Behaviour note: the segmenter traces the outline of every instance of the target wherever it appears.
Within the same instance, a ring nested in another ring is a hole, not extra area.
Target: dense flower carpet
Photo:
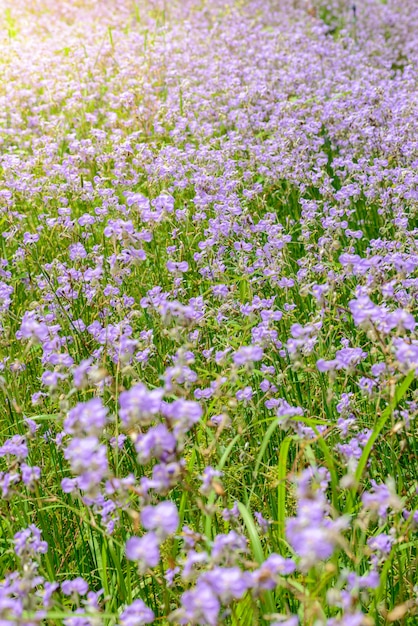
[[[418,305],[418,3],[413,0],[0,0],[0,626],[139,626],[146,624],[262,626],[413,626],[418,618],[418,442],[417,437]]]

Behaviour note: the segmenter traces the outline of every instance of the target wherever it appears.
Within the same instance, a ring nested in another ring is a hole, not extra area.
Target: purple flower
[[[36,243],[39,239],[39,234],[32,234],[34,233],[25,232],[23,236],[23,243],[25,244]]]
[[[176,532],[179,524],[179,516],[176,505],[172,502],[168,501],[164,501],[155,506],[146,506],[141,513],[141,521],[143,526],[148,530],[154,530],[157,536],[163,539],[167,536]]]
[[[0,457],[9,456],[7,455],[15,456],[20,459],[25,459],[28,455],[28,450],[25,437],[19,435],[15,435],[10,439],[6,440],[4,444],[0,448]]]
[[[286,347],[290,355],[296,356],[299,353],[306,355],[310,354],[312,352],[317,341],[317,335],[322,326],[321,322],[313,324],[309,324],[305,326],[301,326],[300,324],[293,324],[290,329],[292,336],[287,342]]]
[[[184,261],[180,262],[168,261],[166,265],[167,268],[170,273],[183,273],[188,271],[189,267],[188,263]]]
[[[215,567],[214,569],[201,575],[198,584],[204,583],[211,587],[223,604],[228,604],[233,600],[240,599],[252,585],[252,578],[249,572],[243,572],[240,568],[236,567],[229,568]]]
[[[44,608],[49,608],[51,604],[51,601],[53,593],[59,588],[59,584],[56,582],[49,582],[47,580],[44,584],[44,587],[42,600]]]
[[[407,311],[403,309],[396,309],[396,310],[388,314],[385,321],[385,327],[389,330],[396,329],[399,331],[414,331],[416,324],[415,319],[413,315]]]
[[[229,347],[224,350],[220,351],[217,351],[215,354],[215,362],[219,365],[221,364],[227,355],[231,350]]]
[[[266,559],[256,571],[252,573],[253,582],[253,586],[260,590],[267,589],[273,590],[277,584],[279,576],[283,576],[291,574],[295,571],[296,565],[292,559],[287,559],[277,554],[272,554]]]
[[[167,569],[165,574],[164,577],[167,583],[168,587],[172,587],[173,586],[176,575],[180,573],[180,567],[176,566],[176,567]]]
[[[82,389],[88,385],[88,374],[91,368],[93,360],[90,358],[80,362],[78,366],[74,368],[73,373],[73,380],[75,388]]]
[[[367,353],[360,348],[352,348],[346,347],[336,352],[335,360],[327,361],[320,359],[317,362],[317,367],[319,371],[323,372],[331,370],[351,370],[362,360],[367,357]]]
[[[340,618],[330,618],[327,622],[327,626],[362,626],[364,623],[364,615],[361,611],[357,611],[353,613],[346,613]]]
[[[240,513],[237,502],[234,502],[234,504],[231,508],[227,508],[223,509],[222,514],[224,521],[230,521],[234,519],[237,519],[240,515]]]
[[[13,486],[20,482],[20,476],[18,472],[0,472],[0,487],[3,499],[9,499],[13,494]]]
[[[190,591],[185,592],[181,597],[181,608],[178,612],[178,624],[185,624],[215,626],[217,625],[220,608],[220,602],[217,596],[210,586],[203,583],[199,582],[195,588]]]
[[[35,525],[31,524],[29,527],[15,534],[14,539],[15,551],[18,556],[22,558],[35,556],[37,554],[45,554],[48,550],[48,546],[47,542],[41,540],[41,532]]]
[[[376,570],[372,570],[367,573],[361,576],[356,575],[354,572],[350,572],[347,577],[347,585],[349,590],[370,588],[375,589],[379,587],[380,578],[378,573]]]
[[[143,626],[141,625],[152,623],[154,619],[154,614],[152,610],[146,606],[144,602],[140,599],[137,599],[123,611],[120,617],[120,622],[121,626]]]
[[[183,461],[179,462],[161,463],[154,466],[152,472],[152,479],[150,480],[145,477],[141,478],[141,487],[144,488],[145,492],[149,489],[153,489],[158,493],[164,494],[173,486],[177,483],[183,468]]]
[[[270,626],[298,626],[299,624],[299,620],[298,616],[294,615],[292,615],[282,620],[278,621],[271,622]]]
[[[126,544],[126,555],[129,560],[138,562],[142,570],[145,570],[149,567],[156,567],[160,561],[159,540],[156,534],[152,532],[150,532],[140,537],[131,537]]]
[[[355,324],[358,325],[368,321],[379,321],[383,313],[379,306],[375,305],[366,294],[365,296],[360,296],[355,300],[351,300],[349,303],[349,307]]]
[[[96,490],[100,482],[108,474],[108,463],[106,446],[100,444],[97,437],[90,436],[83,438],[74,438],[69,444],[64,452],[64,456],[70,463],[72,471],[79,476],[78,486],[83,490]]]
[[[198,402],[186,400],[180,399],[170,403],[162,403],[162,412],[165,418],[166,418],[173,428],[174,435],[177,437],[187,432],[201,419],[203,412],[202,408]]]
[[[372,486],[371,490],[363,493],[362,500],[364,508],[371,511],[376,511],[381,519],[386,519],[389,509],[400,510],[402,506],[401,501],[394,491],[394,486],[392,481],[388,480],[386,484],[378,484],[373,478],[371,481]]]
[[[218,534],[214,540],[212,550],[212,559],[215,563],[224,562],[230,564],[235,562],[241,554],[247,552],[247,541],[245,537],[235,531],[231,531],[227,534]]]
[[[16,337],[19,339],[25,338],[26,339],[31,339],[35,343],[42,343],[48,339],[49,333],[48,327],[45,323],[36,321],[36,315],[34,311],[26,311],[23,317],[20,329],[16,334]]]
[[[287,537],[293,548],[302,558],[304,562],[304,569],[308,568],[315,564],[318,560],[326,560],[332,555],[335,545],[335,540],[327,527],[321,525],[315,526],[314,524],[310,525],[297,518],[287,520],[286,529]]]
[[[143,435],[140,435],[135,442],[135,446],[139,463],[144,464],[148,463],[151,459],[155,458],[160,460],[165,463],[174,461],[177,443],[175,436],[170,432],[165,424],[159,424],[151,428]]]
[[[211,287],[213,295],[218,298],[223,299],[227,298],[229,291],[228,286],[223,284],[217,284],[219,285],[214,285]]]
[[[69,411],[67,418],[64,421],[64,430],[69,434],[80,434],[84,433],[90,435],[100,435],[106,425],[107,409],[104,407],[100,398],[94,398],[84,403],[79,404]]]
[[[64,380],[67,376],[62,373],[54,371],[47,370],[43,372],[41,378],[42,384],[48,387],[52,388],[56,388],[58,385],[60,380]]]
[[[10,306],[12,301],[11,296],[14,290],[13,287],[1,281],[0,282],[0,312],[4,312],[8,310]]]
[[[260,527],[262,534],[266,534],[267,533],[270,526],[271,522],[265,519],[262,514],[261,512],[255,512],[254,515],[255,518],[257,523]]]
[[[386,370],[386,363],[382,362],[374,364],[371,368],[371,372],[373,376],[377,378],[378,377]]]
[[[329,505],[324,493],[329,481],[328,473],[323,467],[315,471],[309,467],[297,479],[297,493],[298,497],[297,516],[287,520],[286,527],[287,539],[295,551],[301,558],[301,569],[306,570],[315,565],[318,560],[325,560],[329,558],[340,541],[340,534],[348,525],[348,519],[344,517],[333,520],[328,516]]]
[[[372,380],[369,378],[365,377],[361,377],[358,382],[359,387],[362,391],[364,393],[370,396],[373,392],[373,388],[377,385],[376,381]]]
[[[30,466],[25,463],[22,463],[20,469],[21,469],[22,479],[23,483],[30,489],[34,487],[36,482],[38,482],[40,478],[41,472],[40,468],[36,466]]]
[[[184,542],[188,549],[187,554],[183,564],[182,579],[187,581],[189,578],[193,577],[195,573],[194,566],[197,565],[201,565],[205,564],[209,562],[209,556],[206,551],[198,552],[194,549],[190,549],[193,539],[189,539],[186,535]]]
[[[413,331],[416,325],[413,315],[403,309],[397,309],[394,311],[389,311],[386,307],[375,305],[366,294],[358,297],[357,300],[350,300],[349,305],[355,324],[360,325],[373,322],[378,329],[384,333],[388,333],[393,329]]]
[[[70,245],[68,249],[70,258],[72,260],[82,259],[87,257],[87,253],[84,246],[79,242]]]
[[[367,544],[374,553],[371,558],[371,561],[374,567],[378,565],[381,558],[385,558],[390,552],[392,548],[394,541],[393,537],[385,533],[381,533],[381,534],[371,537],[367,540]]]
[[[414,341],[410,343],[398,338],[394,340],[393,344],[395,348],[395,354],[396,358],[399,362],[404,370],[408,371],[414,369],[418,371],[418,342]]]
[[[202,477],[201,475],[202,485],[200,488],[200,492],[205,495],[209,495],[212,491],[215,479],[222,476],[222,472],[211,467],[212,466],[208,466],[204,469]]]
[[[61,488],[64,493],[71,493],[76,489],[77,485],[77,479],[65,478],[61,480]]]
[[[149,391],[143,384],[139,383],[127,391],[122,392],[119,397],[120,408],[119,413],[121,420],[126,428],[131,427],[137,424],[144,425],[149,424],[160,411],[162,398],[164,393],[164,389],[156,389]]]
[[[263,358],[263,351],[261,347],[253,345],[248,346],[243,346],[237,351],[233,354],[233,360],[235,365],[240,366],[252,363],[259,361]]]
[[[296,416],[303,416],[305,411],[300,407],[295,407],[290,405],[286,400],[280,398],[277,399],[278,407],[276,411],[276,415],[281,423],[286,423],[286,418],[290,418]]]
[[[251,387],[250,386],[246,386],[245,388],[240,390],[236,392],[236,397],[238,401],[242,401],[246,403],[250,401],[253,395],[253,391]]]
[[[88,590],[88,584],[82,577],[78,577],[71,580],[65,580],[61,585],[61,589],[63,594],[69,596],[74,593],[81,595],[85,595]]]

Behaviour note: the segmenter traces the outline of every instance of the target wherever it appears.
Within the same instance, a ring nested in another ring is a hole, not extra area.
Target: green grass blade
[[[243,503],[239,502],[238,507],[248,532],[253,555],[256,562],[260,565],[264,562],[265,558],[258,531],[257,530],[253,518],[251,514]],[[272,592],[269,591],[262,595],[266,610],[270,613],[274,613],[275,609],[275,604]]]

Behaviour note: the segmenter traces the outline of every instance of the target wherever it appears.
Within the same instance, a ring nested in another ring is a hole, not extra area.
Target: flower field
[[[418,3],[412,0],[117,0],[0,0],[0,626],[139,626],[146,624],[262,626],[412,626],[418,622],[418,387]]]

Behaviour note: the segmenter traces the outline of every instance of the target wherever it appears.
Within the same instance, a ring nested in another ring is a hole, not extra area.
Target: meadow
[[[418,331],[418,4],[409,0],[0,0],[0,626],[139,626],[146,624],[261,626],[413,626],[418,620],[417,532],[418,522]]]

